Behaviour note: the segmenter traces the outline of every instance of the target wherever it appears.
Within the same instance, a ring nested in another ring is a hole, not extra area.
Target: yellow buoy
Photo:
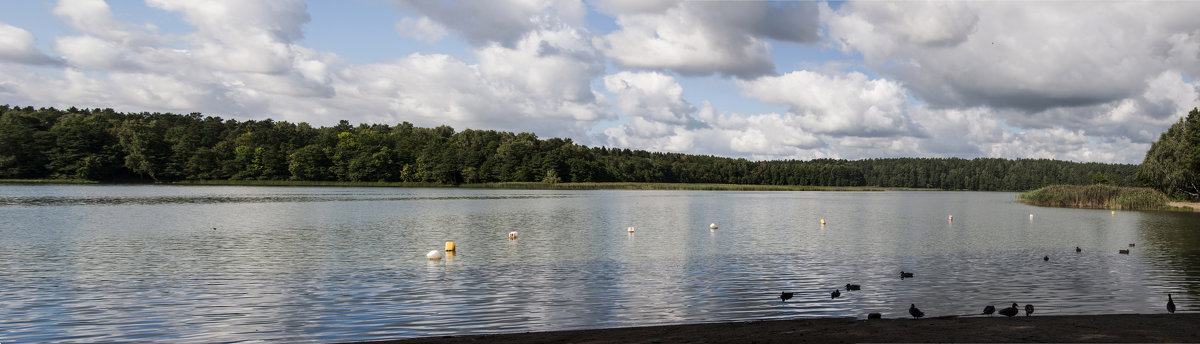
[[[518,237],[518,232],[514,231],[509,233],[508,234],[508,238],[511,240],[516,240]]]
[[[449,241],[445,243],[445,251],[455,251],[455,242],[451,241]]]
[[[1115,215],[1115,211],[1111,211],[1111,215]]]
[[[823,227],[826,223],[825,219],[821,219],[820,222]]]

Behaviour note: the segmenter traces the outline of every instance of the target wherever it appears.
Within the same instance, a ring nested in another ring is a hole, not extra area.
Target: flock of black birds
[[[1000,309],[999,314],[1010,318],[1019,314],[1019,304],[1013,303],[1011,307]],[[914,305],[916,304],[910,304],[909,313],[913,318],[921,318],[926,314]],[[1176,306],[1170,294],[1168,294],[1168,301],[1166,306],[1168,313],[1172,314],[1176,311]],[[992,305],[985,306],[982,314],[992,316],[998,310]],[[782,292],[780,296],[782,303],[794,297],[794,292]],[[1031,316],[1034,312],[1035,308],[1031,303],[1024,306],[1025,316]],[[861,285],[857,284],[846,284],[844,288],[848,291],[854,291],[861,290]],[[900,271],[900,279],[914,278],[914,273],[910,272]],[[882,313],[868,313],[868,319],[882,319]],[[835,289],[831,294],[831,298],[835,299],[841,296],[841,289]],[[1119,250],[1119,254],[1128,254],[1130,250]],[[1080,253],[1082,250],[1077,245],[1075,252]],[[1049,261],[1049,255],[1043,257],[1043,261]],[[1135,244],[1131,243],[1128,247],[1135,247]]]

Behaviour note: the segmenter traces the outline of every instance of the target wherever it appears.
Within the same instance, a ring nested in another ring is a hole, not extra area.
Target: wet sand
[[[605,329],[462,336],[447,336],[375,342],[412,344],[421,343],[851,343],[876,342],[1154,342],[1200,343],[1200,313],[1057,316],[1038,316],[1027,317],[1023,315],[1011,318],[1001,316],[916,319],[857,320],[853,319],[807,319],[717,323]]]

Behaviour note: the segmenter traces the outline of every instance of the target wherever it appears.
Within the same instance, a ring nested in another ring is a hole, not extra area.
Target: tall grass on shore
[[[0,179],[0,183],[13,184],[98,184],[99,182],[81,179]]]
[[[606,183],[602,182],[580,183],[511,182],[464,184],[457,185],[428,183],[378,182],[299,181],[240,180],[238,181],[191,181],[175,182],[171,184],[202,185],[237,185],[260,186],[317,186],[366,187],[434,187],[443,188],[450,187],[492,189],[530,189],[553,190],[596,190],[609,189],[632,190],[712,190],[735,191],[882,191],[886,189],[875,187],[838,187],[816,186],[772,185],[714,184],[686,183],[650,183],[622,182]]]
[[[1026,203],[1041,206],[1112,209],[1125,210],[1152,210],[1164,208],[1170,201],[1166,195],[1154,189],[1146,188],[1121,187],[1103,184],[1095,184],[1086,186],[1070,185],[1059,185],[1049,186],[1019,194],[1019,198]]]
[[[600,182],[566,183],[511,182],[510,182],[498,183],[464,184],[460,187],[477,188],[506,189],[538,189],[561,190],[592,190],[609,189],[632,190],[706,190],[729,191],[883,191],[886,189],[874,187],[843,187],[821,186],[773,185],[716,184],[694,183],[630,183],[622,182],[606,183]]]

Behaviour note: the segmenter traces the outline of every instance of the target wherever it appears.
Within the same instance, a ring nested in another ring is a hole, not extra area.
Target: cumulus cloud
[[[482,46],[495,42],[507,47],[511,47],[529,33],[539,28],[539,22],[547,20],[562,21],[574,26],[581,26],[586,12],[586,6],[578,0],[508,0],[486,1],[440,1],[400,0],[396,2],[403,8],[422,15],[415,23],[423,21],[439,23],[450,31],[461,36],[473,45]],[[412,24],[413,19],[405,19]]]
[[[796,117],[801,126],[811,131],[838,136],[882,137],[899,136],[925,136],[921,128],[907,116],[907,96],[903,87],[897,83],[881,79],[870,80],[866,75],[856,72],[832,76],[806,71],[797,71],[774,77],[764,77],[751,81],[737,81],[744,96],[756,98],[768,104],[785,105],[789,107],[789,113]]]
[[[416,19],[407,17],[396,23],[396,31],[399,36],[413,38],[429,43],[436,42],[448,34],[447,29],[442,25],[426,17],[421,17]]]
[[[35,47],[36,41],[32,34],[21,28],[10,25],[0,22],[0,62],[7,62],[34,65],[48,65],[59,64],[61,62],[44,54]]]
[[[669,69],[681,74],[694,76],[717,74],[736,76],[740,78],[752,78],[775,73],[775,65],[769,54],[770,46],[766,39],[798,43],[814,43],[818,38],[818,8],[815,2],[770,3],[766,2],[684,2],[668,7],[663,3],[650,3],[645,6],[634,6],[627,3],[614,1],[598,4],[609,11],[626,11],[615,13],[619,30],[595,39],[594,44],[618,65],[628,68]]]
[[[861,53],[868,65],[906,85],[920,98],[937,107],[962,107],[983,106],[1017,109],[1032,113],[1058,107],[1092,106],[1134,96],[1145,90],[1148,81],[1167,69],[1182,68],[1189,58],[1195,58],[1188,48],[1195,40],[1188,35],[1170,34],[1182,28],[1184,33],[1195,31],[1200,25],[1184,14],[1200,10],[1199,4],[1157,3],[1101,3],[1052,2],[1031,6],[1027,3],[993,2],[943,2],[917,3],[853,2],[833,11],[826,6],[822,7],[830,38],[846,52]]]
[[[615,102],[623,115],[649,121],[661,122],[667,124],[687,124],[689,120],[689,115],[697,109],[683,99],[683,89],[673,77],[657,72],[647,72],[639,73],[624,71],[616,74],[604,76],[604,82],[605,88],[616,96]]]
[[[197,30],[189,36],[192,48],[190,52],[193,58],[209,67],[223,71],[263,73],[283,73],[291,69],[295,54],[291,43],[303,37],[302,25],[310,20],[305,3],[301,0],[287,0],[260,2],[229,0],[200,2],[184,0],[148,0],[147,4],[164,10],[182,12],[186,21]]]
[[[152,44],[155,39],[148,31],[146,27],[141,27],[128,22],[116,19],[107,3],[103,0],[60,0],[52,10],[54,14],[65,20],[66,24],[82,33],[116,43],[125,46],[143,46]]]

